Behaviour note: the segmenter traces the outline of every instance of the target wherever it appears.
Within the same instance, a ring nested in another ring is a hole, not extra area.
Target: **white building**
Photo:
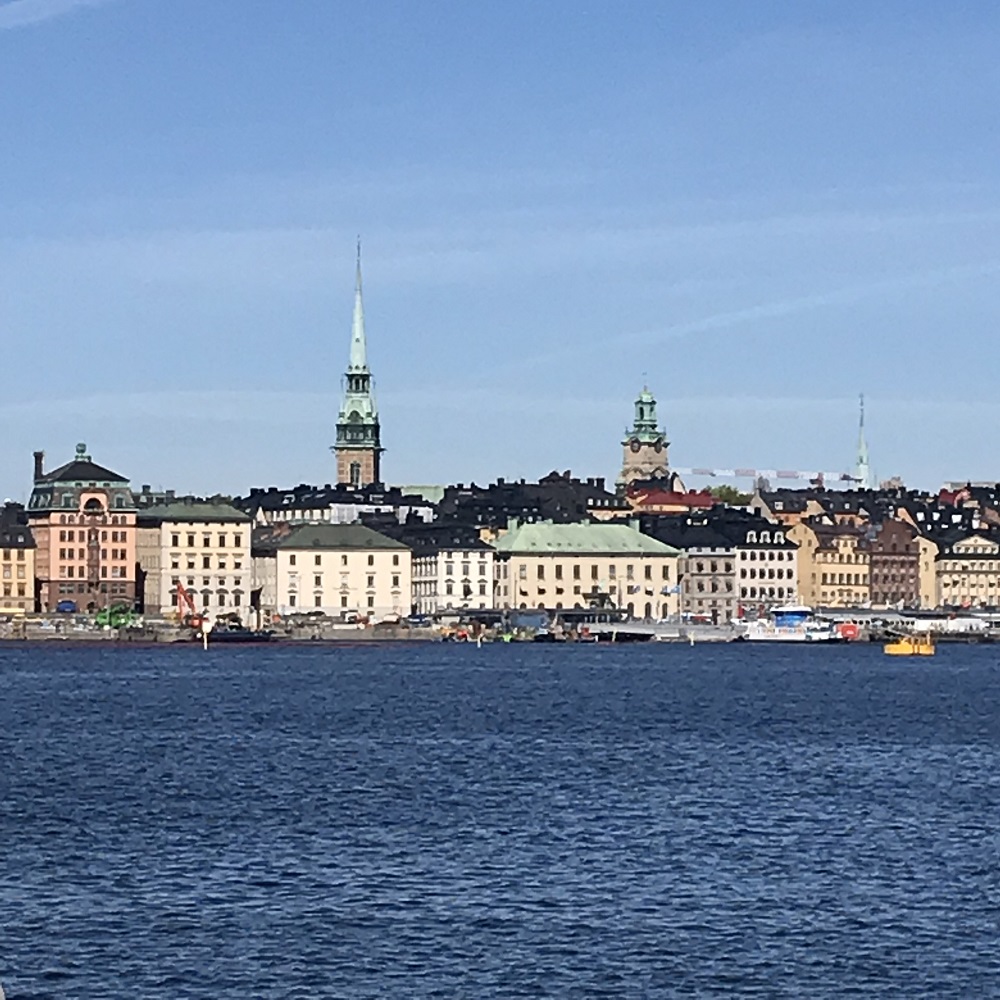
[[[337,617],[356,613],[375,621],[396,615],[410,614],[412,575],[411,551],[407,546],[363,525],[305,524],[288,527],[254,543],[254,584],[261,589],[261,609],[281,615],[314,611]]]
[[[433,614],[441,611],[463,609],[485,609],[494,607],[494,549],[485,543],[466,540],[451,547],[436,546],[415,548],[413,552],[413,607],[415,612],[422,614]]]
[[[250,601],[251,582],[251,523],[248,515],[226,503],[182,498],[169,503],[155,505],[138,511],[136,554],[140,572],[137,584],[141,605],[147,613],[185,612],[179,607],[178,582],[190,593],[198,610],[214,617],[234,612],[245,618]]]

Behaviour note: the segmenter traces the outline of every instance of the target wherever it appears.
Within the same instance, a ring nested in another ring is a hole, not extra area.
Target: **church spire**
[[[349,364],[348,373],[359,373],[368,371],[362,288],[361,251],[361,240],[359,235],[357,243],[356,280],[355,296]]]
[[[859,430],[857,458],[855,475],[858,487],[862,489],[874,489],[874,478],[871,471],[869,454],[865,434],[865,407],[864,396],[862,393],[859,398]]]

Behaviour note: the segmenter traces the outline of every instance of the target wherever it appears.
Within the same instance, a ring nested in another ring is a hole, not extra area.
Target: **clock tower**
[[[624,491],[633,481],[668,478],[668,442],[662,429],[658,426],[655,399],[645,386],[635,402],[635,415],[632,427],[627,429],[622,443],[623,455],[622,469],[616,483],[620,491]]]

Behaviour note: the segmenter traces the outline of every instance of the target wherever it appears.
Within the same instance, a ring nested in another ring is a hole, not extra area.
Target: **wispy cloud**
[[[0,3],[0,31],[27,27],[69,14],[82,8],[103,5],[114,0],[10,0],[10,2]]]

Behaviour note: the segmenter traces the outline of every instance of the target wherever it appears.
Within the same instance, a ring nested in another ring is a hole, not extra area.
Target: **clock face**
[[[638,439],[633,438],[630,442],[630,447],[633,453],[639,452],[641,446]]]

